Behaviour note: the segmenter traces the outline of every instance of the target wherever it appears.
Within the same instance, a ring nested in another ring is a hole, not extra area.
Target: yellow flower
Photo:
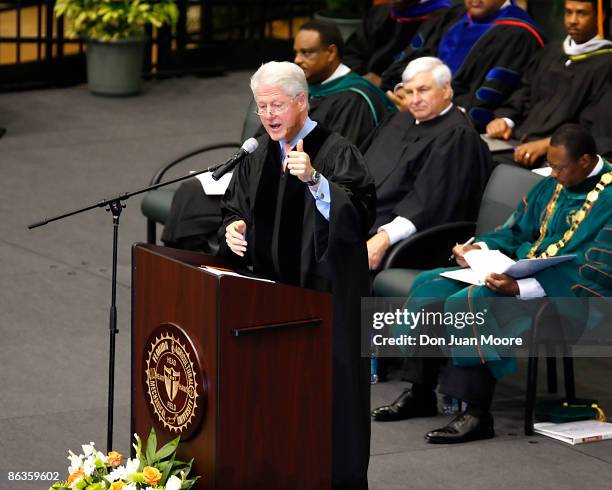
[[[146,466],[143,470],[143,475],[144,481],[148,484],[152,486],[156,486],[159,481],[162,477],[162,473],[156,468],[150,466]]]
[[[110,490],[121,490],[124,488],[125,484],[124,482],[120,481],[116,481],[111,484]]]
[[[83,468],[80,468],[80,469],[70,474],[67,480],[67,485],[71,485],[74,482],[80,478],[84,476],[84,472]]]
[[[121,462],[123,457],[122,454],[116,451],[110,451],[107,456],[107,463],[113,467],[115,467],[119,466]]]

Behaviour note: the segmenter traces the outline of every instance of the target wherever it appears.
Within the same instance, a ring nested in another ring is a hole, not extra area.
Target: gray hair
[[[439,88],[443,88],[445,84],[450,83],[452,76],[449,67],[441,60],[435,57],[421,57],[410,62],[406,67],[402,74],[402,82],[407,82],[413,79],[418,73],[427,72],[431,72]]]
[[[254,96],[257,90],[262,87],[277,87],[289,96],[294,97],[302,93],[308,94],[308,85],[303,71],[300,67],[293,63],[284,61],[284,62],[271,61],[263,64],[252,76],[250,82],[250,86]]]

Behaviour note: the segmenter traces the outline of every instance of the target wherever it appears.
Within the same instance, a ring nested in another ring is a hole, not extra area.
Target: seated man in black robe
[[[360,152],[345,139],[308,117],[308,88],[303,70],[290,62],[271,62],[263,65],[252,77],[251,84],[258,112],[266,133],[258,138],[259,147],[236,168],[222,204],[225,253],[239,256],[259,275],[289,284],[331,292],[333,297],[333,405],[332,478],[334,488],[367,489],[367,471],[369,456],[369,362],[360,354],[360,297],[369,295],[369,280],[365,239],[374,217],[375,203],[374,185]]]
[[[477,129],[483,132],[487,123],[494,119],[494,112],[519,86],[522,74],[533,56],[544,44],[532,20],[525,11],[518,7],[510,0],[464,0],[465,7],[458,6],[431,20],[424,22],[401,58],[384,71],[381,87],[385,90],[393,90],[408,62],[421,56],[436,56],[450,67],[453,77],[454,103],[464,108]],[[402,110],[403,100],[400,93],[386,92]]]
[[[390,246],[418,231],[451,221],[475,220],[479,208],[481,196],[489,176],[491,168],[490,152],[464,113],[453,104],[449,68],[436,58],[426,57],[412,61],[403,72],[403,88],[406,92],[409,112],[400,112],[387,119],[374,133],[365,155],[366,162],[375,180],[377,197],[377,215],[368,244],[369,265],[371,270],[378,269]]]
[[[309,114],[312,119],[337,132],[359,147],[367,137],[387,114],[396,110],[383,91],[351,70],[342,63],[344,50],[343,41],[340,32],[335,24],[318,21],[310,21],[301,26],[294,40],[294,62],[304,71],[309,87]]]
[[[343,61],[353,70],[376,85],[380,86],[382,73],[404,49],[423,22],[444,12],[453,5],[450,0],[389,0],[385,3],[371,7],[364,17],[362,22],[356,31],[346,42]]]
[[[507,140],[513,138],[522,142],[511,152],[496,154],[496,160],[515,162],[529,168],[540,165],[547,152],[551,134],[564,123],[578,122],[584,109],[591,103],[602,100],[602,95],[612,80],[612,42],[602,38],[598,33],[597,0],[566,0],[564,21],[567,36],[563,42],[550,43],[536,56],[526,69],[521,86],[502,107],[495,111],[496,118],[487,125],[487,134],[492,137]]]

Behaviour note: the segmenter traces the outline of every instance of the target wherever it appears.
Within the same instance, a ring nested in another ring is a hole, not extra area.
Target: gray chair
[[[461,221],[444,224],[419,232],[395,245],[388,254],[383,263],[382,270],[374,280],[373,288],[375,296],[396,297],[406,297],[415,278],[421,271],[448,265],[449,253],[455,243],[462,243],[470,237],[491,231],[505,222],[513,212],[520,200],[543,177],[539,175],[516,166],[500,164],[493,170],[484,192],[476,222]]]
[[[173,199],[177,186],[168,186],[148,192],[145,196],[141,204],[141,210],[147,221],[147,242],[153,244],[157,241],[156,233],[157,223],[164,225],[168,217]],[[198,155],[216,150],[228,148],[240,148],[241,142],[224,142],[205,146],[191,151],[162,166],[155,174],[151,180],[149,185],[154,185],[160,183],[168,171],[182,162]],[[256,134],[261,125],[258,117],[255,113],[255,100],[251,98],[245,117],[242,128],[241,139],[242,142],[248,138]]]

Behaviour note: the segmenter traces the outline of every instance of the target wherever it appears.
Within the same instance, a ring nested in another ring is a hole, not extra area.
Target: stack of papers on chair
[[[531,277],[536,273],[549,267],[564,262],[571,260],[575,257],[575,254],[557,256],[546,258],[513,260],[498,250],[486,250],[474,249],[466,253],[464,257],[469,266],[468,268],[443,272],[440,275],[470,284],[477,285],[483,285],[487,275],[491,273],[506,274],[516,279]]]
[[[195,177],[201,182],[203,190],[206,195],[218,195],[222,196],[225,192],[228,187],[231,180],[232,174],[231,172],[225,174],[216,182],[212,177],[212,172],[206,172]]]
[[[612,424],[593,420],[585,420],[581,421],[556,424],[548,422],[538,423],[534,425],[534,432],[574,445],[589,442],[593,442],[612,438]]]

